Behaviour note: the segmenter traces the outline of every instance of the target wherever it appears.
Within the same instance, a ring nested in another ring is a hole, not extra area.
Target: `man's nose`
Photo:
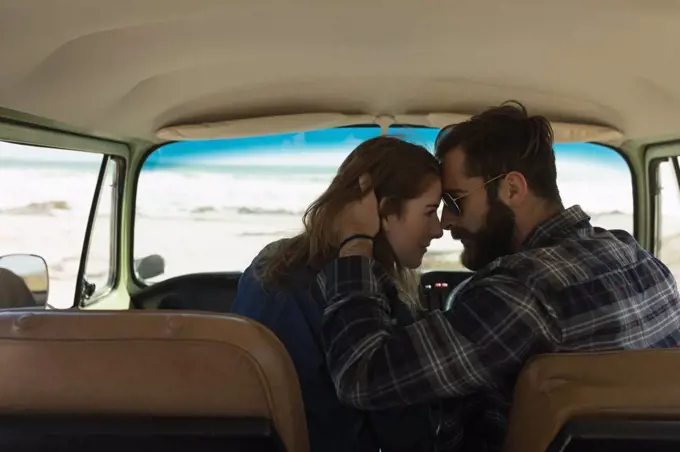
[[[441,219],[441,227],[445,230],[451,230],[457,220],[457,216],[455,215],[451,212],[445,207],[443,208]]]

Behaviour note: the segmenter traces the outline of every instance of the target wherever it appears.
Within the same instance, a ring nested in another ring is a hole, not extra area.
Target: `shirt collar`
[[[539,247],[551,238],[557,235],[562,231],[574,228],[579,223],[590,220],[590,216],[584,212],[579,205],[576,205],[564,210],[536,226],[529,234],[522,244],[522,250],[526,250]]]

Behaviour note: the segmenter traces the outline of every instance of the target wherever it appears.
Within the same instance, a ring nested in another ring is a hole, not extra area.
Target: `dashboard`
[[[235,298],[241,272],[215,272],[190,274],[168,279],[143,288],[131,296],[132,309],[154,310],[159,309],[191,310],[228,313]],[[433,271],[422,274],[421,283],[425,297],[425,305],[428,310],[445,309],[449,294],[458,286],[474,274],[466,271]]]

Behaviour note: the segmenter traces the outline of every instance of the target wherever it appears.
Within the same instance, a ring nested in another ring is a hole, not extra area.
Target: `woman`
[[[321,335],[321,323],[324,300],[314,277],[324,264],[337,256],[338,238],[334,220],[347,203],[361,198],[363,192],[356,182],[362,174],[370,175],[373,188],[380,203],[381,228],[375,240],[375,258],[388,269],[404,301],[393,307],[393,324],[409,324],[421,313],[417,278],[413,271],[419,266],[431,240],[443,236],[437,212],[441,197],[439,166],[434,156],[423,147],[392,137],[383,136],[363,142],[343,162],[328,189],[310,205],[303,218],[304,232],[292,238],[279,241],[265,247],[241,277],[232,312],[255,319],[271,329],[285,345],[296,367],[301,385],[312,452],[392,451],[431,450],[438,423],[437,407],[423,406],[373,412],[363,412],[341,405],[326,367]]]

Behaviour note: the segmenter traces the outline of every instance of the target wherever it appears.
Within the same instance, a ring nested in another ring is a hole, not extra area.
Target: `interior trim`
[[[242,138],[285,133],[295,133],[361,124],[378,124],[385,132],[389,126],[399,124],[426,127],[439,128],[464,121],[473,116],[468,114],[439,112],[435,113],[397,115],[393,116],[358,114],[329,113],[309,113],[261,117],[177,125],[161,128],[155,133],[158,139],[172,141]],[[623,133],[611,127],[573,122],[551,121],[556,143],[597,141],[607,142],[624,139]]]

